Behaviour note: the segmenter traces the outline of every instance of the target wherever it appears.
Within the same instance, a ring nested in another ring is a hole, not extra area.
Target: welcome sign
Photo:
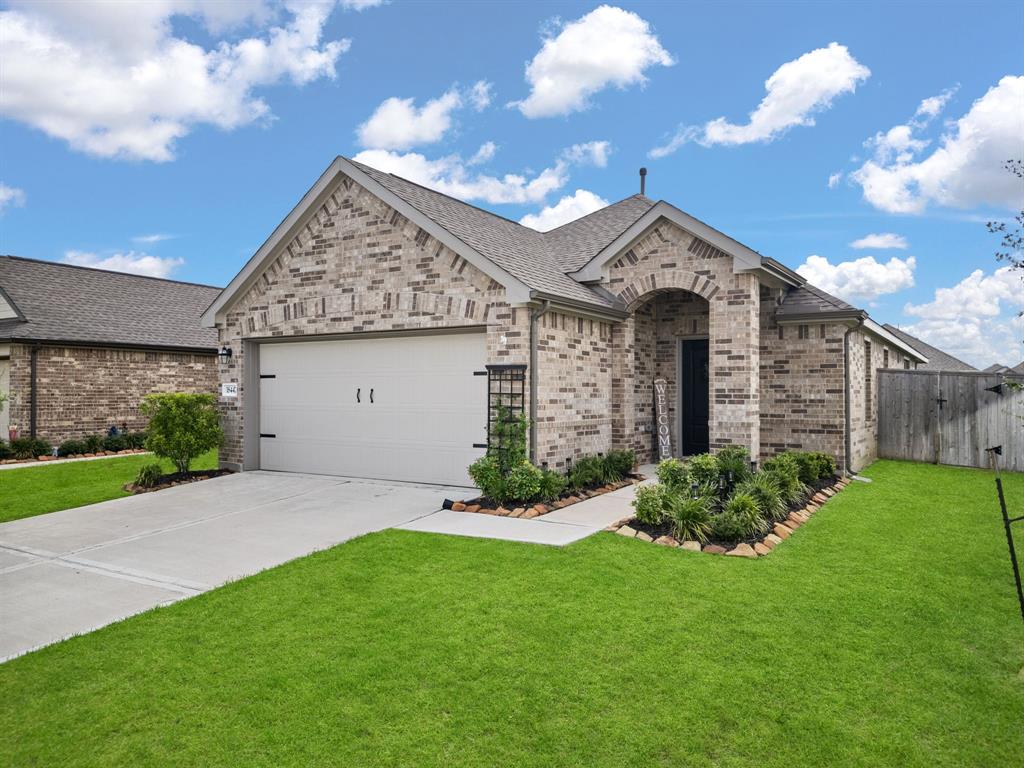
[[[671,442],[667,395],[667,380],[657,377],[654,381],[655,403],[655,424],[658,444],[659,460],[673,457]]]

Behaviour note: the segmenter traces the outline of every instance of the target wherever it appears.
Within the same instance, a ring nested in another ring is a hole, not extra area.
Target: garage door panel
[[[484,452],[473,446],[486,440],[486,378],[472,375],[483,367],[486,354],[483,333],[443,335],[267,344],[260,348],[261,373],[274,378],[261,378],[260,403],[260,433],[276,435],[261,440],[261,467],[271,469],[468,485],[467,466]]]

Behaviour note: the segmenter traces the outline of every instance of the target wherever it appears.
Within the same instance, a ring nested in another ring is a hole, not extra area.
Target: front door
[[[709,448],[709,341],[705,339],[681,340],[679,353],[680,367],[679,376],[680,448],[685,457],[707,452]]]

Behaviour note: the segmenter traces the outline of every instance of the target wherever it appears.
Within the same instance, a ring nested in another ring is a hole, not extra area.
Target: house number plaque
[[[658,446],[659,459],[672,458],[672,451],[667,396],[667,379],[657,377],[654,381],[655,405],[655,424]]]

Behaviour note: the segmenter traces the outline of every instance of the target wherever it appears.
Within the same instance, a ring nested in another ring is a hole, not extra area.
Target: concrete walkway
[[[273,472],[248,472],[0,524],[0,661],[64,638],[92,630],[147,609],[178,600],[366,533],[405,523],[438,509],[444,498],[465,495],[464,489]]]
[[[491,515],[443,510],[396,527],[405,530],[563,546],[592,535],[614,522],[633,514],[632,502],[636,486],[628,486],[616,491],[586,500],[532,519],[521,519]]]

